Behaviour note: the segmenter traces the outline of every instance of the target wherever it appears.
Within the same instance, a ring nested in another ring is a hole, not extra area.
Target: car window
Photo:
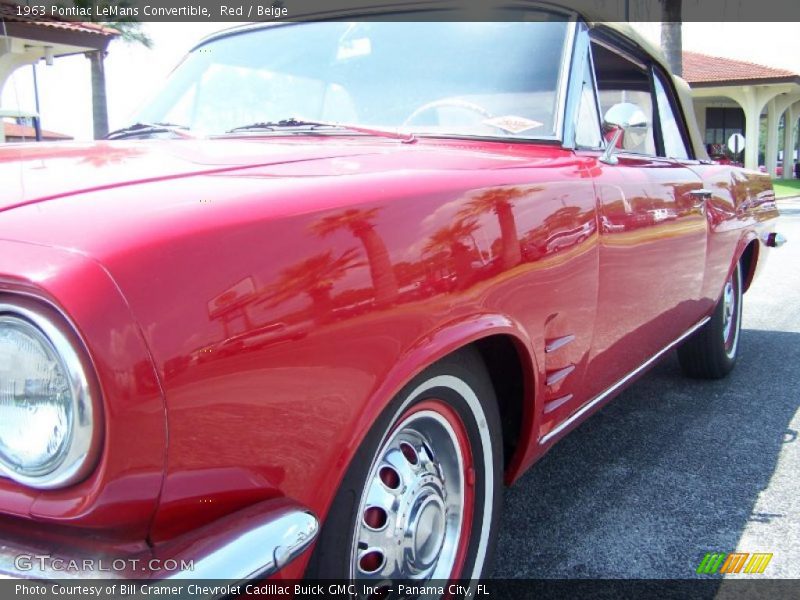
[[[665,154],[668,158],[684,159],[688,159],[689,157],[683,137],[681,133],[681,129],[671,104],[669,97],[658,73],[657,72],[654,81],[660,123],[664,146]]]
[[[591,148],[599,148],[602,144],[602,136],[599,119],[590,57],[587,57],[585,64],[575,132],[575,142],[578,147]]]
[[[645,114],[648,124],[646,135],[637,140],[635,144],[623,145],[622,149],[627,152],[656,156],[656,147],[653,129],[653,105],[650,87],[650,78],[646,68],[628,59],[622,55],[600,44],[593,43],[592,48],[601,114],[605,115],[612,106],[619,103],[633,103]]]
[[[177,122],[200,133],[221,134],[240,125],[293,118],[397,129],[418,134],[480,136],[523,139],[550,138],[557,134],[562,66],[567,55],[570,23],[545,13],[532,13],[530,22],[414,22],[318,22],[249,29],[209,41],[193,51],[173,73],[164,89],[140,112],[137,121],[162,122],[169,113]],[[194,97],[186,94],[195,85]]]

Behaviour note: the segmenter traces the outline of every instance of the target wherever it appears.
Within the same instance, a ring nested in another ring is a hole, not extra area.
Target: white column
[[[21,52],[12,52],[10,44],[3,44],[3,40],[0,38],[0,94],[2,94],[3,87],[13,72],[20,67],[34,63],[40,59],[40,55],[32,51]]]
[[[798,122],[798,115],[800,115],[800,102],[792,107],[793,108],[794,118],[795,131],[792,144],[794,153],[797,157],[796,162],[800,162],[800,122]],[[793,173],[790,177],[794,177]]]
[[[707,103],[694,101],[693,106],[695,114],[697,124],[703,143],[705,143],[706,135],[706,115]]]
[[[744,86],[731,91],[729,95],[743,108],[745,116],[745,139],[744,162],[745,167],[749,169],[758,169],[758,155],[760,128],[760,115],[766,101],[762,102],[758,97],[759,95],[753,86]]]
[[[768,102],[767,117],[767,137],[765,149],[765,164],[767,171],[772,178],[776,177],[777,166],[778,134],[780,116],[777,112],[774,98]]]
[[[758,159],[760,128],[760,115],[767,103],[783,91],[779,86],[743,86],[738,88],[731,88],[726,94],[740,105],[744,111],[746,120],[745,129],[746,144],[744,154],[745,167],[754,170],[758,169]]]
[[[745,109],[745,117],[746,121],[745,134],[746,142],[744,154],[745,158],[744,162],[747,169],[758,169],[758,153],[759,145],[760,125],[761,107],[757,107],[754,103],[750,103]]]
[[[794,111],[794,105],[787,108],[784,114],[784,128],[783,151],[783,170],[782,179],[792,179],[794,176],[794,143],[795,139],[794,132],[794,128],[797,117]]]
[[[12,38],[5,38],[0,38],[0,102],[2,98],[3,88],[13,72],[18,68],[25,65],[35,63],[41,56],[31,49],[27,49],[21,52],[15,50],[12,44]],[[5,142],[5,129],[0,116],[0,143]]]

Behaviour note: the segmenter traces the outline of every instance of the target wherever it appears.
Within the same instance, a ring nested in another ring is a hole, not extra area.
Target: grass
[[[800,196],[800,180],[793,180],[773,179],[773,187],[777,198],[780,198],[792,196]]]

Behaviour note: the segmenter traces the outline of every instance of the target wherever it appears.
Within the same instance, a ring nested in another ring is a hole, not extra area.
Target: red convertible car
[[[373,581],[472,579],[488,574],[503,491],[556,442],[675,347],[689,377],[722,378],[735,366],[744,295],[769,248],[784,241],[774,230],[778,214],[768,176],[709,161],[694,121],[686,84],[671,75],[660,56],[634,34],[541,4],[507,23],[330,21],[244,26],[208,37],[187,56],[135,123],[99,142],[3,146],[0,155],[0,572],[22,578],[103,576],[245,580],[314,577]]]

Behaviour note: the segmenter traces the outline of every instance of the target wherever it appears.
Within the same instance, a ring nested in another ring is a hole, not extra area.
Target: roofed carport
[[[47,17],[25,18],[17,15],[17,5],[0,0],[0,99],[5,84],[15,70],[21,67],[34,64],[40,60],[83,53],[105,52],[111,40],[119,34],[116,30],[97,23],[66,21]],[[5,111],[0,105],[0,116],[15,116],[15,111]],[[2,120],[0,118],[0,143],[4,138]]]
[[[713,107],[740,106],[745,116],[745,166],[754,169],[758,168],[760,140],[760,122],[762,113],[767,110],[767,133],[765,163],[768,172],[775,178],[777,167],[779,123],[783,115],[785,124],[783,144],[784,158],[783,178],[791,178],[793,171],[793,158],[797,147],[794,129],[800,114],[800,75],[786,70],[769,67],[748,62],[710,56],[692,52],[683,52],[683,76],[691,87],[700,132],[706,132],[706,109]]]

